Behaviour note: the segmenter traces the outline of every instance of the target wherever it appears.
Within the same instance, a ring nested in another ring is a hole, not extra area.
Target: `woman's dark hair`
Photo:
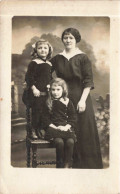
[[[75,37],[76,41],[76,43],[80,42],[81,38],[81,36],[78,30],[74,28],[66,28],[68,29],[64,30],[64,33],[63,31],[61,38],[63,42],[64,35],[66,35],[70,33]]]

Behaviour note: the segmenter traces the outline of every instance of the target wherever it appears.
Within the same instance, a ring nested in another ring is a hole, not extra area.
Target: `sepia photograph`
[[[120,178],[120,153],[119,149],[120,145],[120,130],[119,115],[120,105],[119,101],[120,95],[120,81],[119,77],[120,67],[120,45],[119,47],[120,34],[119,1],[80,1],[82,0],[70,1],[46,1],[22,1],[3,1],[0,4],[0,95],[0,167],[0,193],[9,194],[84,194],[118,194],[120,191],[120,186],[119,182]]]
[[[64,168],[95,169],[109,168],[109,139],[110,123],[109,110],[110,106],[109,102],[110,98],[109,81],[110,62],[109,61],[110,27],[110,17],[75,17],[31,16],[16,16],[12,18],[12,53],[11,97],[11,149],[11,165],[14,167]]]

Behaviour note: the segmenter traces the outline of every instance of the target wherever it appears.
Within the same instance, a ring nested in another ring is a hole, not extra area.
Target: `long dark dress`
[[[29,88],[30,88],[34,85],[40,92],[47,92],[47,86],[49,83],[51,79],[51,69],[52,65],[49,61],[45,61],[39,58],[32,60],[28,66],[28,69],[25,77],[25,81],[26,81]],[[32,127],[36,129],[40,129],[44,126],[42,126],[42,122],[43,118],[42,119],[44,112],[44,108],[46,104],[46,96],[35,97],[33,94],[32,89],[31,91],[31,95],[29,95],[29,98],[31,98],[32,104]]]
[[[86,101],[86,110],[82,113],[77,113],[77,131],[76,129],[77,141],[76,148],[74,158],[73,168],[82,168],[93,169],[102,168],[102,161],[98,133],[96,125],[93,107],[91,99],[90,94],[89,94]],[[86,54],[82,53],[81,54],[77,54],[70,58],[69,60],[64,56],[60,54],[57,55],[51,60],[52,64],[57,76],[63,79],[67,82],[69,90],[69,97],[72,101],[77,111],[77,104],[81,97],[84,88],[89,87],[94,88],[92,71],[91,66],[90,60],[88,58]]]

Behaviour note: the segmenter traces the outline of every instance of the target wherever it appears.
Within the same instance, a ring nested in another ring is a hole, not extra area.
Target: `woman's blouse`
[[[62,78],[67,81],[73,80],[71,81],[80,80],[78,81],[82,82],[82,88],[91,87],[92,90],[94,88],[93,77],[91,65],[91,63],[89,59],[85,53],[83,53],[78,49],[76,49],[76,53],[73,54],[72,57],[68,58],[67,57],[65,54],[65,50],[64,52],[57,55],[51,59],[51,62],[53,66],[52,71],[56,70],[55,71],[58,77]]]

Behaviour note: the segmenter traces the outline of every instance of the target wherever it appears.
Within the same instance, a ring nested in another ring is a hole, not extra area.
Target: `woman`
[[[68,28],[62,33],[62,37],[61,38],[63,43],[65,47],[65,50],[61,53],[55,56],[51,61],[53,65],[53,69],[55,70],[57,77],[59,77],[63,79],[67,82],[69,90],[69,97],[72,101],[77,111],[77,127],[76,131],[77,139],[76,148],[74,154],[74,159],[73,168],[80,168],[93,169],[102,168],[102,161],[100,149],[99,139],[96,125],[92,103],[90,95],[90,90],[94,88],[92,71],[91,66],[90,60],[88,59],[87,55],[77,48],[76,45],[81,40],[81,36],[78,30],[73,28]]]

